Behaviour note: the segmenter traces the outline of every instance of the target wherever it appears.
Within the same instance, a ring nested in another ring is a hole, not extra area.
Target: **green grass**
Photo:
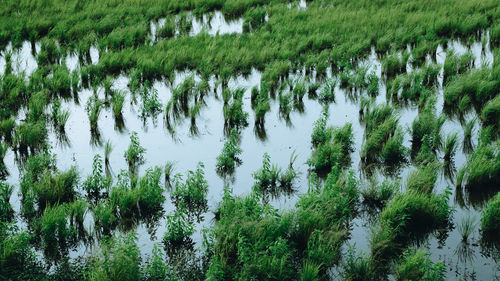
[[[481,223],[481,228],[484,232],[497,233],[500,229],[500,193],[492,198],[482,212]]]
[[[241,160],[238,156],[242,153],[242,149],[239,146],[238,141],[239,143],[239,139],[238,132],[234,129],[232,129],[228,140],[224,144],[223,148],[220,154],[216,159],[217,163],[216,164],[216,170],[222,174],[226,173],[230,173],[234,170],[236,166],[241,164]]]
[[[449,162],[453,160],[457,149],[459,140],[458,139],[458,134],[456,133],[452,133],[447,136],[444,143],[444,157],[443,155],[444,161]]]
[[[416,280],[437,281],[446,279],[446,267],[444,262],[434,262],[429,258],[430,254],[421,249],[410,248],[404,252],[400,262],[396,265],[395,280]]]
[[[420,166],[416,169],[410,172],[408,176],[407,175],[406,186],[407,190],[412,190],[419,193],[423,193],[430,194],[433,192],[438,175],[440,165],[436,163],[431,163],[424,166]]]
[[[380,221],[383,226],[388,228],[395,233],[395,241],[405,241],[419,235],[438,228],[442,228],[447,226],[454,210],[448,205],[449,197],[449,190],[439,195],[420,193],[416,191],[410,190],[404,193],[397,194],[391,202],[386,207],[382,212],[380,216]]]
[[[376,178],[371,178],[370,180],[360,192],[362,196],[365,203],[376,206],[381,207],[385,206],[388,201],[399,191],[399,185],[397,182],[393,182],[385,180],[380,183],[379,184]]]
[[[133,171],[139,166],[145,163],[144,153],[145,154],[146,153],[146,149],[140,145],[139,138],[137,132],[132,132],[130,136],[130,144],[128,148],[124,153],[124,157],[126,161],[128,164],[130,170]]]
[[[477,224],[475,216],[467,215],[463,217],[462,217],[459,225],[458,226],[458,231],[462,237],[462,241],[467,242],[468,242],[469,238],[473,235],[476,229]]]
[[[10,199],[14,189],[14,186],[10,185],[9,184],[4,182],[0,182],[0,222],[10,222],[14,217],[14,210],[10,203]]]
[[[92,172],[86,179],[82,184],[82,189],[87,192],[87,196],[92,200],[96,202],[101,198],[106,196],[111,185],[112,179],[104,175],[102,159],[100,155],[96,154],[93,160]]]
[[[457,175],[457,186],[462,186],[464,185],[472,189],[480,190],[488,186],[496,186],[500,181],[499,175],[500,173],[500,156],[499,152],[500,142],[496,141],[488,144],[480,144],[469,157],[465,165],[459,171]]]
[[[172,201],[178,210],[185,209],[190,217],[194,217],[200,220],[203,213],[207,211],[208,205],[207,198],[206,198],[208,191],[208,183],[205,178],[204,166],[200,161],[195,171],[189,170],[184,181],[181,174],[176,174],[173,179],[171,197]]]
[[[92,257],[86,275],[86,279],[94,281],[100,280],[107,281],[116,281],[120,280],[127,281],[138,280],[141,275],[141,259],[140,250],[137,244],[137,239],[134,233],[127,235],[121,235],[117,237],[112,237],[101,242],[100,248]]]

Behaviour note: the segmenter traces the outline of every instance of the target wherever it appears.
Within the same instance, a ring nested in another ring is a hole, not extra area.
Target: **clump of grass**
[[[118,221],[118,220],[115,214],[115,211],[111,202],[108,198],[100,201],[92,209],[95,218],[94,227],[96,231],[108,235],[110,235],[112,229],[114,229]]]
[[[110,155],[113,150],[113,145],[110,140],[108,140],[105,142],[104,149],[104,161],[105,165],[109,165],[109,159]]]
[[[476,124],[477,118],[478,117],[473,118],[467,122],[465,124],[463,128],[464,130],[463,149],[464,152],[468,153],[472,152],[473,147],[472,140],[472,136],[474,132],[475,122]]]
[[[142,87],[141,96],[142,101],[141,108],[141,114],[143,117],[150,116],[155,116],[161,111],[162,105],[158,97],[158,92],[156,89],[152,88],[149,86],[144,86]]]
[[[481,220],[481,228],[484,232],[489,233],[495,233],[497,234],[500,230],[500,193],[499,193],[490,199],[487,205],[483,210]]]
[[[500,182],[500,141],[496,141],[488,144],[481,143],[469,157],[466,163],[462,169],[460,169],[457,175],[457,186],[461,186],[464,184],[469,188],[477,190],[485,189],[485,187],[498,185]]]
[[[411,171],[407,178],[406,182],[406,186],[407,190],[412,190],[421,193],[431,194],[433,192],[438,173],[439,165],[438,163],[433,163],[427,165],[418,167],[416,170]]]
[[[387,141],[383,147],[381,155],[382,162],[386,164],[394,164],[406,162],[409,149],[403,145],[404,139],[404,132],[399,126],[395,131],[394,135],[388,138]]]
[[[494,99],[490,100],[483,108],[480,116],[482,123],[486,126],[492,126],[498,130],[500,130],[500,95],[497,95]]]
[[[452,134],[448,135],[445,140],[444,147],[444,155],[443,157],[445,162],[449,162],[453,160],[458,146],[458,136],[457,132]]]
[[[170,185],[171,181],[171,177],[172,177],[175,166],[175,163],[171,161],[168,161],[164,166],[165,183],[168,185]]]
[[[461,222],[458,226],[458,232],[460,233],[463,242],[467,242],[468,241],[470,236],[474,233],[476,226],[476,218],[474,217],[469,214],[461,218]]]
[[[327,171],[332,167],[338,165],[344,166],[348,164],[350,160],[350,154],[353,150],[354,140],[351,123],[347,123],[342,127],[327,127],[328,113],[326,107],[322,113],[322,117],[316,121],[313,130],[311,137],[311,142],[315,148],[308,162],[308,164],[318,171]]]
[[[345,260],[343,264],[343,270],[340,274],[343,280],[355,280],[357,281],[366,280],[368,281],[377,280],[375,273],[372,269],[371,261],[369,257],[365,255],[357,255],[353,246],[351,246],[348,250]]]
[[[380,183],[379,184],[376,178],[371,178],[368,184],[360,192],[363,197],[364,202],[370,205],[376,206],[381,208],[386,205],[386,204],[394,195],[399,189],[399,183],[395,181],[391,181],[385,180]]]
[[[183,210],[177,210],[173,215],[167,215],[166,222],[166,231],[163,237],[163,243],[165,244],[165,248],[169,251],[174,252],[180,248],[184,247],[188,247],[192,245],[192,241],[190,236],[194,233],[194,223],[188,219],[188,217]]]
[[[335,88],[337,84],[337,80],[333,79],[329,79],[322,87],[318,96],[319,101],[325,104],[327,104],[335,101]]]
[[[404,252],[401,261],[396,265],[395,280],[435,280],[437,281],[446,279],[446,265],[442,262],[432,262],[429,257],[431,255],[420,249],[410,248]]]
[[[104,104],[102,100],[99,100],[96,96],[92,95],[88,100],[86,104],[85,109],[87,112],[89,118],[90,126],[91,130],[97,130],[99,116],[102,109],[103,104]]]
[[[182,180],[182,176],[180,174],[176,174],[173,179],[173,189],[171,193],[171,197],[172,201],[176,206],[178,210],[185,209],[188,211],[188,215],[192,215],[200,221],[202,213],[206,212],[208,205],[207,198],[206,198],[208,190],[208,183],[205,178],[204,173],[204,166],[200,161],[195,171],[188,170],[185,181]]]
[[[217,158],[216,168],[218,172],[223,174],[226,173],[230,173],[235,170],[236,165],[241,164],[241,159],[238,158],[242,151],[238,144],[239,138],[238,133],[236,129],[232,129],[229,138],[225,143],[220,155]]]
[[[315,281],[319,280],[320,268],[322,267],[319,265],[317,265],[312,262],[306,261],[302,266],[300,273],[300,280],[303,281]]]
[[[367,121],[366,138],[363,145],[361,153],[361,158],[368,163],[377,162],[383,159],[388,161],[389,163],[394,160],[400,160],[391,158],[389,157],[394,157],[399,158],[404,156],[404,148],[402,146],[401,135],[395,135],[398,125],[398,117],[388,117],[376,126],[373,121],[369,121],[373,117],[367,115],[365,118]],[[392,135],[393,137],[391,142],[384,151],[384,147]],[[382,152],[386,153],[382,159]],[[369,129],[368,124],[372,124]],[[401,155],[402,151],[403,155]]]
[[[389,77],[393,77],[398,74],[406,70],[406,60],[405,62],[403,58],[401,58],[399,54],[395,53],[396,54],[389,55],[384,58],[382,62],[382,71]]]
[[[93,161],[92,172],[85,180],[82,185],[82,189],[87,192],[87,196],[97,202],[102,198],[107,195],[112,182],[112,179],[104,175],[102,161],[100,154],[95,154]]]
[[[122,114],[122,110],[125,98],[125,93],[121,91],[114,91],[112,96],[111,99],[112,107],[114,116],[117,117],[121,116]]]
[[[394,231],[394,235],[396,242],[407,241],[413,237],[417,237],[421,234],[425,234],[432,230],[447,226],[453,212],[453,208],[448,205],[449,197],[451,192],[447,189],[444,193],[438,195],[432,194],[420,193],[413,190],[409,190],[404,193],[397,194],[391,202],[386,207],[382,212],[380,218],[382,225]]]
[[[236,128],[243,127],[248,125],[247,119],[249,114],[243,110],[243,102],[244,88],[238,88],[233,91],[225,90],[224,92],[228,91],[230,93],[229,97],[228,102],[224,104],[223,112],[225,125],[229,128]]]
[[[271,164],[270,157],[266,152],[263,157],[262,167],[252,175],[255,180],[254,187],[253,185],[254,190],[257,190],[265,195],[270,194],[274,196],[279,196],[282,192],[286,193],[290,193],[294,191],[293,182],[295,178],[296,178],[297,174],[293,168],[293,164],[296,158],[292,153],[288,169],[283,172],[282,168],[279,167],[275,164]]]
[[[68,224],[69,219],[66,205],[58,205],[52,206],[48,205],[45,209],[40,221],[40,232],[44,250],[51,255],[57,255],[58,250],[64,248],[75,241],[76,237],[76,229]]]
[[[78,183],[79,177],[76,167],[73,167],[64,172],[59,172],[51,173],[49,170],[42,174],[38,181],[34,182],[31,187],[37,199],[40,211],[44,210],[46,205],[53,205],[66,202],[71,202],[75,199],[76,193],[76,187]]]
[[[14,187],[4,182],[0,182],[0,222],[10,222],[14,217],[14,211],[10,203],[10,198],[14,189]]]
[[[441,149],[442,145],[442,139],[441,130],[444,123],[447,119],[442,115],[436,118],[434,107],[434,102],[430,102],[414,121],[413,121],[411,130],[412,138],[412,150],[415,154],[419,150],[422,143],[423,138],[427,135],[429,139],[431,146],[432,152]]]
[[[445,61],[443,67],[443,75],[445,84],[450,81],[453,76],[460,74],[462,74],[472,67],[474,63],[474,55],[469,51],[462,55],[457,55],[452,50],[447,52]]]
[[[136,243],[137,239],[134,233],[126,235],[121,235],[117,237],[111,237],[102,241],[99,251],[91,257],[87,274],[87,278],[92,281],[103,280],[109,281],[116,280],[130,281],[139,280],[141,276],[141,272],[140,268],[141,264],[141,255],[140,250]]]
[[[128,148],[124,153],[124,157],[128,164],[129,168],[131,171],[135,171],[136,168],[141,165],[145,163],[144,155],[146,151],[146,149],[140,145],[139,138],[137,132],[132,132],[131,136],[130,137],[130,144]]]
[[[269,95],[265,87],[262,87],[257,97],[256,97],[254,110],[255,116],[255,125],[260,127],[264,127],[265,116],[270,110],[270,106]]]

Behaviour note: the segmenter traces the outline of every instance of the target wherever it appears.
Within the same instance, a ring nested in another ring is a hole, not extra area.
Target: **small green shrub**
[[[124,157],[128,164],[131,171],[135,171],[136,168],[141,165],[145,163],[144,154],[147,150],[141,146],[139,140],[139,138],[137,132],[133,132],[130,136],[130,144],[128,148],[124,153]]]
[[[92,172],[82,184],[82,189],[87,192],[87,196],[92,199],[96,202],[101,198],[107,195],[112,182],[112,179],[104,175],[103,170],[102,160],[99,154],[95,154],[93,161]]]
[[[176,205],[177,209],[186,209],[189,215],[193,215],[200,220],[201,218],[201,214],[205,212],[208,208],[207,201],[208,184],[205,178],[203,168],[204,170],[204,166],[200,161],[195,171],[188,170],[185,181],[182,180],[182,176],[180,174],[176,174],[173,179],[173,188],[171,195],[172,202]]]
[[[166,231],[163,237],[163,242],[168,251],[176,250],[184,246],[188,246],[192,241],[190,237],[194,232],[194,223],[188,219],[188,217],[183,210],[177,210],[173,215],[167,215],[166,222]]]

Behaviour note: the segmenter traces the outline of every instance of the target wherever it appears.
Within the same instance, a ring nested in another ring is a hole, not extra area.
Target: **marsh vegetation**
[[[500,256],[500,24],[500,9],[497,1],[390,1],[371,3],[365,1],[205,0],[81,1],[6,1],[0,11],[0,279],[13,280],[490,280],[498,279]]]

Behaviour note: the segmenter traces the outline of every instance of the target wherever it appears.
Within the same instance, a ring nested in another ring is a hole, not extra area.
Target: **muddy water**
[[[90,134],[90,126],[84,105],[92,93],[89,89],[78,92],[79,105],[71,101],[63,102],[62,108],[70,109],[71,114],[66,126],[67,142],[61,142],[54,132],[50,132],[49,139],[57,158],[58,169],[64,170],[76,164],[83,178],[91,172],[93,155],[104,154],[104,142],[109,139],[114,146],[109,160],[113,175],[117,175],[120,170],[128,168],[123,155],[129,144],[130,133],[134,131],[138,133],[141,145],[147,149],[145,156],[146,162],[138,171],[141,176],[148,167],[164,165],[168,161],[175,161],[175,171],[183,174],[189,169],[194,169],[199,161],[204,163],[206,176],[209,186],[208,198],[209,210],[204,216],[205,220],[196,226],[197,231],[193,237],[199,247],[201,243],[201,228],[213,225],[213,212],[222,196],[224,185],[228,183],[234,194],[243,196],[251,191],[253,183],[252,173],[261,167],[263,153],[268,152],[272,162],[285,168],[294,150],[298,156],[295,167],[300,174],[296,182],[298,193],[272,200],[271,204],[281,210],[292,209],[300,193],[306,192],[308,169],[306,162],[311,153],[310,138],[314,122],[320,117],[322,107],[317,101],[304,98],[304,113],[292,112],[289,123],[279,117],[277,101],[272,101],[271,108],[265,119],[266,139],[259,138],[254,131],[254,118],[250,103],[250,89],[260,83],[261,74],[254,70],[249,76],[230,80],[229,88],[245,87],[244,110],[249,113],[249,126],[243,130],[241,143],[243,164],[236,169],[233,181],[227,181],[218,176],[215,171],[216,158],[224,145],[223,129],[223,103],[220,97],[220,87],[206,98],[207,105],[202,109],[196,122],[199,132],[194,136],[190,130],[190,121],[186,120],[177,126],[173,135],[165,128],[162,114],[154,118],[141,119],[139,104],[131,103],[131,94],[127,95],[123,111],[125,126],[123,130],[115,130],[115,121],[110,109],[103,110],[99,118],[100,145]],[[455,226],[443,245],[433,236],[421,245],[428,249],[433,260],[443,260],[448,266],[447,279],[454,279],[459,275],[465,280],[491,280],[498,276],[498,267],[493,259],[483,255],[477,242],[481,236],[477,228],[470,243],[465,246]],[[363,142],[364,129],[358,118],[358,105],[347,98],[345,90],[336,87],[336,101],[329,106],[329,125],[341,126],[348,122],[352,122],[355,139],[355,151],[352,155],[352,166],[360,178],[365,178],[361,168],[359,155]],[[372,225],[368,216],[360,215],[353,222],[352,235],[346,245],[356,245],[357,251],[369,253],[369,230]],[[150,234],[144,224],[140,224],[137,229],[141,251],[145,254],[150,253],[154,244],[160,242],[165,231],[165,220],[160,220],[154,235]],[[14,65],[15,72],[25,71],[28,76],[37,66],[31,51],[31,44],[25,43],[21,49],[13,52],[13,58],[21,63]],[[492,56],[489,43],[483,48],[482,43],[474,43],[470,49],[475,56],[475,67],[484,61],[491,64]],[[19,174],[13,151],[9,151],[4,159],[10,173],[7,182],[18,186]],[[461,208],[453,193],[451,203],[456,209],[453,220],[457,226],[463,217],[470,215],[480,218],[480,210]],[[417,115],[417,107],[409,107],[400,110],[400,125],[408,129]],[[171,97],[171,87],[162,82],[155,82],[161,102],[165,105]],[[447,120],[443,127],[443,135],[457,131],[462,138],[463,131],[458,121]],[[373,52],[367,61],[371,70],[381,78],[381,65]],[[127,91],[128,77],[121,76],[114,80],[113,88]],[[455,185],[440,174],[435,190],[440,193],[448,186]],[[464,165],[466,158],[459,145],[455,159],[457,171]],[[65,63],[71,71],[78,68],[77,57],[66,57]],[[441,72],[437,111],[441,113],[443,102],[442,73]],[[448,46],[460,54],[468,49],[456,40]],[[442,64],[447,53],[439,45],[436,56],[436,62]],[[381,82],[377,103],[385,103],[385,85]],[[173,87],[182,82],[191,73],[177,73]],[[70,254],[74,257],[87,253],[91,250],[82,246]],[[404,167],[397,176],[403,182],[412,167]],[[19,213],[19,198],[16,191],[10,201]],[[91,53],[92,63],[97,64],[99,57],[98,49],[92,48]],[[168,214],[174,210],[173,204],[168,199],[163,207]],[[5,51],[0,57],[0,74],[5,70]],[[210,20],[212,28],[217,27],[217,15]],[[410,147],[410,134],[406,133],[405,146]],[[218,28],[208,31],[221,34],[221,24]],[[91,225],[92,218],[89,214],[85,225]],[[194,25],[193,30],[200,32],[204,28]],[[206,25],[209,19],[204,18],[200,26]],[[334,269],[332,276],[335,280],[338,270]],[[332,77],[331,69],[327,77]],[[210,85],[216,84],[213,78]],[[18,118],[22,119],[23,111]]]

